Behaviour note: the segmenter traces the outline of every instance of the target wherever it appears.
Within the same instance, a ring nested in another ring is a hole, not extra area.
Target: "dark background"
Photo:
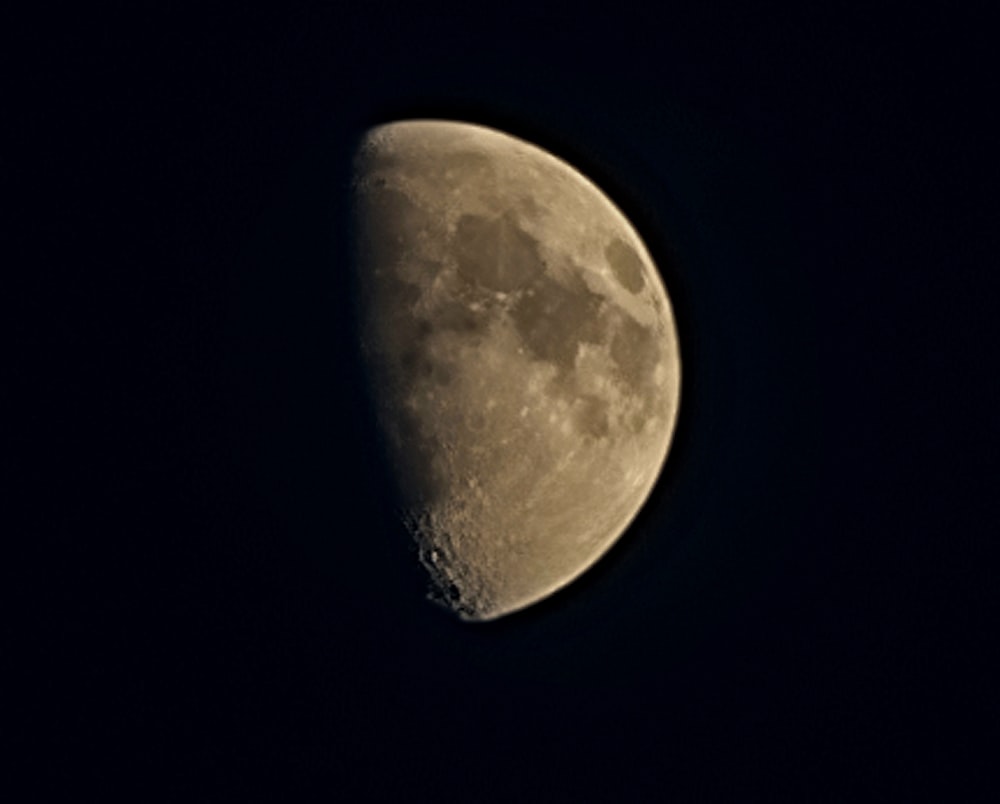
[[[57,789],[90,795],[253,795],[274,784],[286,799],[441,801],[861,800],[966,799],[991,788],[988,732],[998,717],[986,606],[996,577],[985,555],[997,529],[996,374],[990,364],[996,259],[982,237],[995,223],[988,49],[994,39],[984,7],[732,8],[604,8],[477,5],[303,3],[216,13],[142,4],[40,19],[17,28],[7,78],[14,137],[2,169],[17,209],[5,237],[13,255],[13,387],[29,391],[13,426],[12,543],[28,546],[32,561],[13,564],[18,642],[3,660],[14,669],[12,734],[39,801]],[[423,600],[423,581],[407,538],[395,521],[352,350],[346,191],[352,146],[368,125],[418,115],[492,124],[551,149],[593,178],[634,221],[657,261],[676,308],[684,370],[680,421],[667,469],[634,526],[599,565],[550,601],[491,624],[464,625]]]

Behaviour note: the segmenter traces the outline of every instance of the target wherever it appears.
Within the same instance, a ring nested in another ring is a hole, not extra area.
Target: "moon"
[[[408,120],[378,126],[365,133],[355,155],[352,187],[358,280],[359,341],[388,458],[403,501],[401,515],[430,577],[429,596],[467,621],[489,621],[534,604],[573,581],[596,562],[625,531],[650,494],[665,461],[675,427],[680,394],[680,359],[673,311],[660,275],[636,230],[605,194],[572,166],[539,147],[495,129],[451,120]]]

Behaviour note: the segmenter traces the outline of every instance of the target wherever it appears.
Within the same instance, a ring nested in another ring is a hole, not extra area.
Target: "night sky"
[[[998,530],[997,372],[989,366],[996,258],[983,242],[993,197],[987,14],[926,6],[745,8],[543,9],[536,5],[337,4],[312,2],[214,14],[131,4],[105,14],[84,10],[24,26],[10,75],[14,139],[2,170],[18,211],[9,219],[16,347],[7,372],[28,403],[13,425],[12,543],[27,546],[31,561],[14,565],[18,646],[3,659],[16,670],[11,734],[28,759],[36,801],[55,795],[212,798],[277,789],[286,801],[317,794],[334,801],[834,801],[967,800],[989,782],[988,737],[1000,707],[988,656],[996,631],[985,610],[996,579],[985,555]],[[370,125],[408,117],[445,117],[494,126],[547,148],[591,177],[634,222],[660,269],[675,307],[683,365],[682,409],[669,461],[651,498],[625,536],[593,570],[547,602],[490,624],[466,625],[423,600],[425,579],[393,506],[353,348],[348,192],[352,147]]]

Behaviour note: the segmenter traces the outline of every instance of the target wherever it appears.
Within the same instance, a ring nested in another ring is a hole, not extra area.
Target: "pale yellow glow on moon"
[[[405,518],[433,582],[433,596],[467,620],[489,620],[531,605],[571,582],[602,556],[627,528],[647,498],[667,456],[679,405],[680,361],[673,313],[665,288],[645,246],[626,218],[595,185],[566,163],[531,144],[492,129],[449,121],[415,120],[380,126],[368,132],[357,153],[354,185],[364,349],[392,464],[407,504]]]

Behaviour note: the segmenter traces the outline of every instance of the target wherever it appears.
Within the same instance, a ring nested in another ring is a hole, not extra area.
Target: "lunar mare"
[[[527,142],[485,127],[447,121],[417,120],[382,125],[366,133],[356,156],[353,198],[356,215],[362,346],[382,431],[405,506],[404,517],[430,575],[434,597],[467,620],[490,620],[537,602],[572,581],[599,559],[624,532],[649,495],[667,455],[679,407],[680,363],[673,313],[664,286],[641,239],[623,215],[596,186],[563,161]]]

